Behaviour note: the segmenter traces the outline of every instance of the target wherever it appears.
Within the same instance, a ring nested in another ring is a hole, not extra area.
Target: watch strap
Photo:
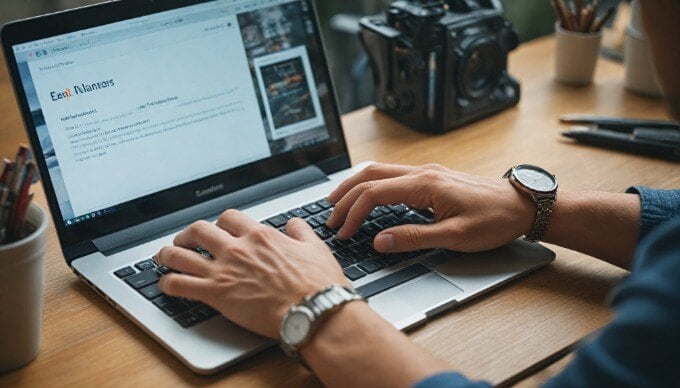
[[[555,197],[546,197],[536,201],[537,211],[533,226],[529,233],[525,235],[525,240],[531,242],[537,242],[542,240],[547,231],[552,214],[552,208],[555,201]]]
[[[298,350],[311,339],[322,320],[333,312],[338,310],[347,303],[365,299],[352,288],[345,286],[334,285],[326,287],[315,293],[304,297],[297,306],[302,306],[311,311],[314,317],[309,333],[303,342],[296,346],[289,344],[284,341],[280,342],[285,354],[292,358],[301,364],[307,369],[311,369]]]

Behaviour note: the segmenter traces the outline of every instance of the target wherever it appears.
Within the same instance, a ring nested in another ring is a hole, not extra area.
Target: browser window
[[[319,50],[308,42],[313,34],[311,20],[304,20],[304,1],[217,1],[117,23],[15,47],[19,68],[65,225],[96,217],[126,202],[280,153],[330,140],[319,93],[324,87],[316,79],[318,65],[311,59],[309,50]]]

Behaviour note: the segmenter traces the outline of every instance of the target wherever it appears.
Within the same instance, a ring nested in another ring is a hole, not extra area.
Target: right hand
[[[336,206],[327,223],[328,227],[339,228],[338,238],[347,239],[357,232],[367,216],[376,206],[404,203],[418,209],[433,209],[436,221],[433,225],[404,225],[387,229],[378,234],[374,241],[375,250],[382,252],[403,252],[429,248],[442,248],[465,252],[483,251],[503,246],[531,230],[536,211],[535,203],[517,191],[507,179],[492,179],[453,171],[438,165],[428,165],[417,167],[399,165],[373,164],[342,183],[327,199]]]

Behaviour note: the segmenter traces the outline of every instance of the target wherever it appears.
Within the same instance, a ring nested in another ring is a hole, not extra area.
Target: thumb
[[[319,241],[318,237],[311,227],[303,220],[299,218],[292,218],[286,226],[286,235],[296,240],[303,242],[310,242]]]
[[[374,244],[376,251],[381,252],[406,252],[432,248],[446,248],[451,245],[454,237],[453,228],[446,222],[438,222],[440,223],[420,225],[413,224],[394,227],[386,230],[380,233],[375,237]]]

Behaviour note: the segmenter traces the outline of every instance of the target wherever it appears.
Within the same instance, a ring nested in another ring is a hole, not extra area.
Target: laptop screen
[[[13,45],[16,66],[63,223],[67,228],[124,210],[142,198],[279,155],[339,141],[342,136],[313,12],[306,1],[274,0],[218,0],[178,8]],[[217,190],[213,184],[202,194],[210,198]]]

